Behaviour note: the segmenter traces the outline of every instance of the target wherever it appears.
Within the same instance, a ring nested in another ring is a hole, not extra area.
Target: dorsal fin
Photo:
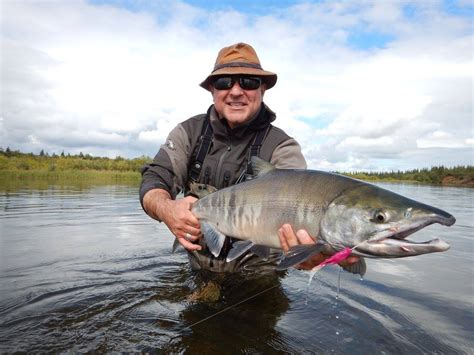
[[[251,159],[252,169],[254,177],[262,176],[263,175],[271,171],[276,169],[272,164],[258,157],[254,156]]]

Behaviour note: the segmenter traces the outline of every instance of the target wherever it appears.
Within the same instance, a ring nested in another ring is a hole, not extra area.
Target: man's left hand
[[[278,232],[281,245],[284,252],[287,253],[291,247],[301,244],[316,244],[316,239],[310,236],[306,230],[299,230],[295,233],[292,227],[288,224],[284,224],[279,230]],[[295,268],[305,270],[310,270],[318,265],[323,261],[329,257],[329,256],[322,253],[318,253],[305,261],[301,263],[294,266]],[[345,260],[338,264],[344,266],[354,264],[359,261],[359,257],[355,256],[350,256]]]

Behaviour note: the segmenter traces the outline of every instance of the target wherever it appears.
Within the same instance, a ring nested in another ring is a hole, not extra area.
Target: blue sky
[[[265,102],[279,115],[275,124],[299,140],[310,167],[328,170],[394,170],[444,165],[448,166],[474,164],[472,99],[473,7],[471,0],[447,1],[436,0],[284,1],[95,1],[75,0],[64,2],[52,1],[2,1],[2,104],[0,116],[0,140],[3,146],[24,151],[85,152],[95,155],[136,157],[142,155],[153,156],[174,126],[189,117],[205,111],[212,102],[210,95],[198,85],[211,70],[218,50],[224,46],[242,41],[252,44],[256,49],[264,68],[278,73],[278,84],[265,94]]]
[[[182,2],[192,6],[210,11],[236,11],[245,14],[251,18],[255,18],[272,14],[275,15],[280,14],[288,8],[303,4],[323,4],[331,1],[303,1],[287,0],[265,1],[246,0],[234,1],[196,0],[185,0]],[[382,48],[396,37],[391,28],[379,29],[371,29],[369,23],[359,23],[357,26],[351,27],[351,32],[347,39],[347,44],[352,47],[361,49]],[[136,12],[150,12],[155,14],[159,20],[166,21],[166,13],[172,1],[160,1],[114,0],[91,0],[89,3],[99,5],[110,5],[124,8]],[[439,7],[447,13],[468,18],[474,17],[474,4],[468,1],[450,0],[439,1]],[[435,3],[438,1],[425,0],[424,2],[400,1],[403,16],[407,19],[416,21],[420,13],[420,9],[424,7],[429,3]],[[346,1],[346,3],[351,3],[354,8],[364,6],[363,1]],[[396,0],[391,1],[389,0],[385,2],[397,3]]]

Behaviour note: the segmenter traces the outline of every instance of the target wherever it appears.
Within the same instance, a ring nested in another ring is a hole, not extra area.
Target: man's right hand
[[[167,191],[162,189],[155,189],[147,192],[143,199],[143,204],[146,211],[151,217],[164,222],[177,239],[180,244],[186,249],[190,251],[203,249],[200,245],[195,243],[201,236],[200,225],[198,219],[192,214],[191,209],[192,205],[197,199],[191,196],[176,200],[173,200]]]

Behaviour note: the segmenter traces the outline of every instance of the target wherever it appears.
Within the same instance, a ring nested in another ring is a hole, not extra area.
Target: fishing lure
[[[311,270],[312,272],[316,272],[323,268],[324,267],[330,264],[336,264],[348,258],[352,252],[352,248],[344,248],[344,249],[338,252],[326,259]]]
[[[309,293],[309,288],[311,284],[313,278],[316,273],[324,267],[331,264],[336,264],[348,258],[351,254],[353,249],[349,248],[345,248],[340,251],[329,257],[312,269],[310,271],[310,276],[308,281],[307,296]]]

